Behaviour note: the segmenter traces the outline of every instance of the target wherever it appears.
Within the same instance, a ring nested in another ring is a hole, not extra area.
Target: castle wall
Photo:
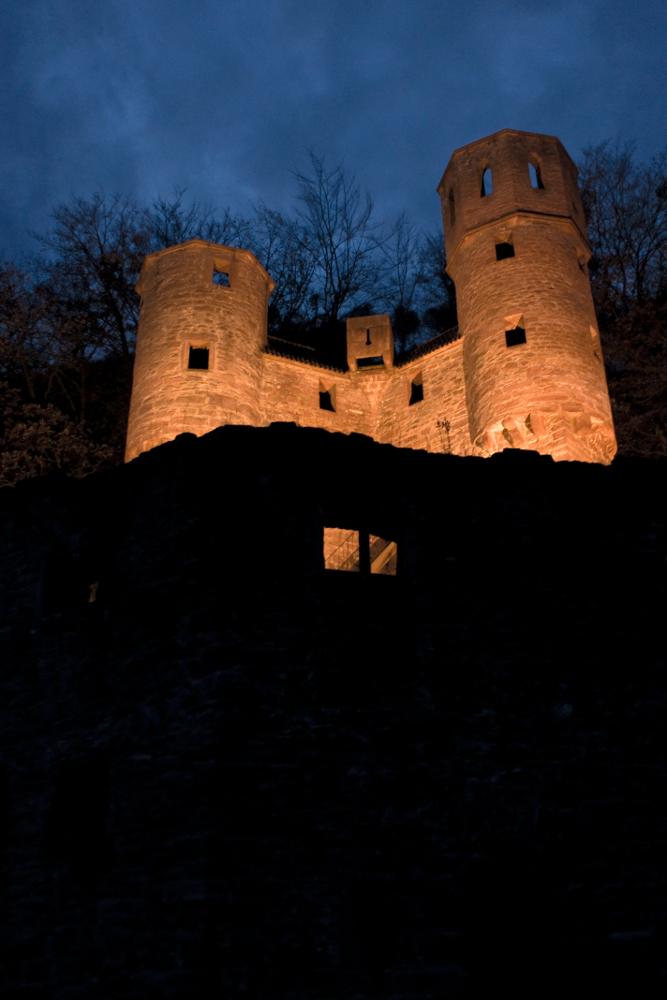
[[[261,396],[263,422],[267,424],[276,421],[296,422],[302,426],[319,427],[348,434],[354,432],[373,436],[374,424],[371,403],[360,380],[355,380],[347,373],[311,366],[284,358],[264,354]],[[320,391],[332,391],[335,408],[335,413],[320,408]]]
[[[462,455],[476,454],[478,450],[471,445],[466,407],[462,360],[462,341],[458,340],[393,370],[379,408],[376,439],[396,446]],[[423,400],[410,405],[412,381],[420,379],[423,389]]]
[[[340,432],[368,434],[380,442],[434,452],[487,456],[507,447],[534,450],[561,460],[610,463],[617,447],[586,263],[589,255],[576,169],[557,138],[505,130],[454,152],[440,185],[449,271],[456,283],[461,341],[440,345],[396,367],[389,315],[349,318],[347,325],[347,372],[335,371],[308,361],[308,348],[299,347],[291,358],[289,346],[267,345],[267,304],[274,283],[250,252],[195,240],[148,256],[137,287],[142,297],[126,455],[127,460],[186,431],[200,435],[226,423],[260,426],[283,420]],[[188,364],[190,348],[208,351],[208,369],[203,371]],[[216,270],[229,273],[229,288],[213,283]],[[482,195],[484,171],[492,172],[493,189]],[[322,392],[330,392],[333,411],[319,405]],[[382,355],[385,364],[368,366],[362,361]],[[410,402],[413,381],[424,397]],[[506,337],[511,330],[525,342],[510,343]],[[540,185],[532,187],[529,165],[534,169]],[[513,255],[497,256],[501,244]]]
[[[261,351],[266,342],[267,305],[273,282],[250,252],[194,240],[147,257],[138,287],[142,300],[128,428],[126,460],[183,432],[201,434],[225,423],[260,425]],[[205,347],[209,353],[207,370],[189,369],[189,347]],[[229,288],[215,285],[212,278],[216,268],[229,274]]]
[[[456,284],[471,439],[489,455],[505,447],[526,448],[553,455],[556,460],[577,460],[609,463],[617,449],[592,297],[585,265],[589,257],[576,169],[557,138],[505,130],[455,152],[438,188],[441,196],[449,272]],[[518,329],[525,342],[510,344],[506,332]],[[482,188],[485,170],[491,171],[492,191]],[[529,164],[536,170],[539,186],[532,187]],[[513,251],[514,255],[498,258],[496,248]]]
[[[78,481],[50,475],[0,492],[0,951],[1,992],[18,996],[226,998],[494,996],[577,995],[650,996],[665,973],[665,800],[663,611],[665,600],[665,463],[619,459],[610,468],[509,451],[482,461],[388,447],[363,438],[277,424],[267,428],[228,425],[201,437],[184,436],[123,465]],[[399,543],[396,578],[323,571],[322,527],[362,525]],[[84,546],[99,548],[99,601],[49,609],[44,598],[67,578],[67,558]]]

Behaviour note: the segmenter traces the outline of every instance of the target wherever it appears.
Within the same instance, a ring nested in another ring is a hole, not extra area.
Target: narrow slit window
[[[213,273],[213,284],[220,287],[230,288],[229,274],[227,271],[219,269],[216,267]]]
[[[539,164],[534,164],[529,161],[528,166],[532,189],[544,189],[544,185],[541,178],[541,172]]]
[[[411,393],[409,403],[411,405],[423,401],[424,397],[423,384],[423,376],[420,372],[411,383]]]
[[[500,261],[505,259],[515,257],[514,245],[509,241],[496,244],[495,248],[496,252],[496,259]]]
[[[189,350],[188,367],[189,369],[200,370],[208,370],[209,366],[209,350],[207,347],[195,346],[190,346]]]
[[[449,215],[450,225],[454,226],[456,218],[454,194],[452,188],[449,191],[448,197]]]
[[[511,347],[526,343],[526,335],[524,327],[517,325],[516,327],[505,331],[506,343],[506,347]]]
[[[482,176],[481,191],[481,197],[484,197],[493,194],[492,172],[490,168],[487,167],[484,171]]]

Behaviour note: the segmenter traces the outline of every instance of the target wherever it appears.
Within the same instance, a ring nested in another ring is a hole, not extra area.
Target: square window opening
[[[209,370],[209,350],[207,347],[195,346],[190,346],[189,350],[188,367],[189,369],[198,370]]]
[[[319,403],[320,409],[329,411],[330,412],[335,412],[331,396],[331,392],[327,390],[321,391],[319,393]]]
[[[221,270],[216,267],[213,273],[213,284],[220,287],[230,288],[229,272]]]
[[[515,252],[513,244],[510,242],[502,242],[495,245],[497,262],[506,259],[515,257]]]
[[[410,406],[424,400],[423,377],[420,373],[411,383],[411,393],[409,403]]]
[[[526,343],[526,336],[525,329],[520,326],[516,326],[515,328],[505,331],[506,343],[506,347],[511,347]]]

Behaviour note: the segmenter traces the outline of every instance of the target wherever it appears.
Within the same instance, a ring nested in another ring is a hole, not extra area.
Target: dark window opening
[[[509,242],[504,242],[502,243],[496,244],[496,257],[498,261],[516,256],[513,244]]]
[[[382,356],[367,358],[357,358],[357,366],[361,368],[362,367],[367,367],[380,365],[384,365],[384,360]]]
[[[45,817],[44,830],[44,846],[47,859],[51,862],[64,861],[69,868],[71,875],[79,881],[88,882],[108,871],[110,866],[110,851],[106,831],[108,807],[109,779],[108,765],[100,760],[82,763],[68,763],[62,767],[56,781],[56,786],[52,803]]]
[[[507,348],[521,344],[526,343],[526,335],[524,327],[517,326],[514,329],[505,331],[506,341]]]
[[[332,400],[330,391],[320,391],[319,396],[320,404],[320,409],[327,410],[331,412],[335,412]]]
[[[213,284],[221,287],[230,288],[229,273],[221,270],[215,269],[213,273]]]
[[[449,212],[450,220],[450,225],[454,226],[456,217],[455,208],[455,202],[454,197],[453,190],[450,189],[448,197]]]
[[[366,334],[367,332],[366,345],[370,345],[371,343],[370,333],[370,329],[367,329]]]
[[[74,553],[59,551],[51,555],[46,563],[42,600],[42,614],[46,616],[78,607],[99,606],[101,594],[100,587],[102,572],[99,555],[91,549],[86,549]]]
[[[208,370],[209,366],[209,349],[205,347],[198,347],[190,346],[189,352],[188,369],[204,370]]]
[[[493,192],[492,173],[490,168],[486,168],[483,173],[481,187],[481,198],[492,194]]]
[[[537,166],[529,162],[528,167],[532,189],[544,189],[544,185],[541,178],[541,171],[538,163]]]
[[[424,400],[423,385],[423,381],[417,379],[411,383],[411,394],[409,404],[409,406]]]

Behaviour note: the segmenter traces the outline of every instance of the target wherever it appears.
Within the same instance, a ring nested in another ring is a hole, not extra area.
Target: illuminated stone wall
[[[577,170],[557,138],[505,130],[455,152],[438,188],[442,201],[448,269],[456,284],[460,327],[463,332],[463,361],[471,439],[487,454],[509,447],[534,449],[560,459],[610,463],[616,449],[611,411],[586,263],[590,257],[577,182]],[[526,340],[508,347],[505,333],[519,327]],[[493,192],[482,194],[483,174],[490,169]],[[529,164],[535,167],[540,187],[532,187]],[[510,246],[514,255],[498,259]]]
[[[274,282],[250,252],[195,240],[148,256],[137,287],[142,299],[126,455],[127,461],[185,431],[201,435],[223,424],[264,425],[284,421],[341,432],[365,434],[382,443],[434,452],[486,456],[508,447],[537,451],[555,458],[609,464],[617,447],[586,262],[590,256],[574,165],[557,138],[505,130],[455,152],[439,186],[450,272],[456,284],[459,315],[458,339],[446,344],[441,336],[399,358],[395,356],[389,315],[354,317],[347,323],[347,363],[338,367],[315,350],[267,337],[267,306]],[[207,350],[207,370],[189,368],[190,350]],[[483,173],[489,168],[494,190],[482,196]],[[509,345],[505,332],[513,330],[526,342]],[[228,288],[215,283],[220,272],[228,274]],[[536,170],[532,187],[528,164]],[[496,247],[506,248],[500,260]]]
[[[250,252],[193,240],[147,257],[137,286],[142,302],[127,439],[126,461],[186,431],[201,435],[225,423],[261,425],[261,393],[262,349],[266,341],[267,305],[274,283]],[[188,368],[190,347],[208,349],[208,370]],[[228,274],[229,287],[214,284],[215,272]]]

